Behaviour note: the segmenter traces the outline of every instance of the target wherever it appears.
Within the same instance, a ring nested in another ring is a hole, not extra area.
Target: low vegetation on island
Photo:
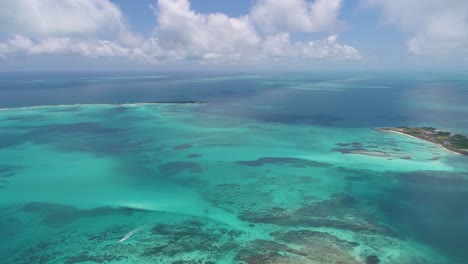
[[[468,155],[468,138],[465,136],[445,131],[439,130],[435,128],[431,127],[414,127],[400,126],[402,127],[388,128],[381,128],[384,130],[396,132],[404,134],[435,143],[436,143],[449,150],[455,152],[466,155]]]

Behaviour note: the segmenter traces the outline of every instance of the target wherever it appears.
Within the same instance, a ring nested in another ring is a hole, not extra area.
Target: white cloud
[[[110,41],[101,40],[91,41],[76,40],[66,37],[53,37],[41,38],[37,40],[31,39],[20,35],[16,35],[0,45],[0,53],[6,54],[11,53],[42,54],[71,54],[80,55],[88,57],[100,57],[123,56],[129,56],[131,50]]]
[[[124,29],[124,25],[122,15],[120,9],[114,4],[107,0],[2,0],[0,3],[0,31],[14,34],[22,34],[36,36],[56,36],[85,35],[101,33],[107,31],[118,32]]]
[[[312,2],[307,0],[290,0],[286,1],[270,0],[258,0],[252,9],[250,15],[255,23],[264,33],[269,34],[292,32],[311,32],[330,31],[335,29],[339,23],[337,18],[342,4],[342,0],[316,0]]]
[[[261,34],[257,31],[258,24],[254,23],[253,15],[260,4],[267,5],[270,1],[257,2],[249,15],[234,18],[222,13],[201,14],[193,11],[188,0],[160,0],[152,7],[158,22],[153,34],[145,39],[137,37],[124,26],[122,13],[118,8],[107,0],[45,0],[41,1],[19,0],[20,4],[33,3],[24,10],[17,10],[21,14],[26,14],[33,9],[42,13],[31,22],[24,24],[0,12],[0,20],[9,22],[13,35],[0,43],[0,57],[5,58],[12,54],[36,55],[41,54],[71,54],[89,57],[122,57],[149,63],[172,61],[193,60],[205,63],[235,61],[267,61],[272,57],[279,59],[297,58],[305,60],[310,59],[360,59],[360,53],[351,46],[338,44],[336,34],[325,39],[305,42],[296,42],[290,39],[289,32],[301,31],[310,32],[323,30],[336,21],[336,17],[341,1],[337,0],[324,1],[320,0],[303,6],[305,14],[312,16],[305,25],[288,23],[273,30],[281,33]],[[0,5],[4,7],[18,6],[16,2],[8,0]],[[61,12],[67,13],[66,9],[72,9],[69,13],[70,19],[62,17]],[[47,5],[58,5],[52,9],[50,18]],[[98,17],[95,12],[103,11],[103,19]],[[76,27],[72,26],[71,21],[76,21]],[[324,14],[319,10],[328,10]],[[62,21],[69,21],[57,26]]]
[[[268,37],[263,44],[266,55],[281,58],[301,58],[324,59],[336,59],[340,60],[349,59],[360,59],[361,56],[358,50],[348,45],[342,45],[337,42],[337,35],[332,35],[325,39],[307,42],[298,42],[292,43],[288,33],[283,33],[277,35]]]
[[[221,13],[207,14],[202,14],[196,13],[190,9],[190,3],[186,0],[159,0],[155,11],[159,25],[154,34],[159,38],[161,47],[167,50],[171,50],[187,56],[203,57],[207,53],[211,54],[215,57],[222,55],[236,55],[240,56],[252,54],[256,49],[261,41],[255,30],[249,21],[248,17],[233,18]]]
[[[445,55],[461,53],[468,53],[468,1],[464,0],[394,0],[390,1],[384,0],[367,0],[369,3],[382,9],[384,18],[382,22],[399,26],[402,30],[410,35],[407,43],[409,52],[416,54],[426,54]]]

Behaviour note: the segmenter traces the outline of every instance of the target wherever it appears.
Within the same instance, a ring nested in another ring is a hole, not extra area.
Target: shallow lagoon
[[[404,124],[429,125],[467,132],[466,105],[468,93],[464,79],[447,74],[442,76],[350,76],[295,74],[265,74],[252,76],[214,75],[185,77],[140,75],[127,80],[101,77],[46,79],[39,86],[51,97],[27,99],[43,105],[54,104],[54,94],[72,94],[65,103],[103,103],[92,104],[12,108],[0,110],[0,235],[9,240],[0,247],[0,254],[5,263],[378,263],[464,263],[468,256],[463,245],[468,244],[468,169],[466,157],[447,152],[436,145],[395,134],[376,131],[375,126]],[[18,98],[21,93],[33,89],[34,84],[24,82],[24,77],[16,77],[3,82],[1,90],[14,99],[1,101],[4,107],[21,106],[29,103]],[[124,101],[148,101],[172,100],[204,100],[209,104],[106,104]],[[79,91],[94,89],[94,96]],[[129,88],[137,95],[128,100]],[[107,90],[113,88],[120,93],[110,95]],[[147,90],[145,100],[138,94]],[[330,92],[326,87],[340,87]],[[328,81],[322,90],[316,88]]]

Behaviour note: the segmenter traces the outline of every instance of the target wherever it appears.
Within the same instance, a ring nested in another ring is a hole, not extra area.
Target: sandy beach
[[[426,140],[413,136],[397,131],[391,129],[385,130],[387,129],[378,129],[379,131],[386,132],[390,132],[395,133],[408,137],[415,139],[421,140],[432,143],[437,145],[443,149],[447,151],[458,155],[462,155],[462,154],[448,149],[443,146],[443,145],[427,140]]]

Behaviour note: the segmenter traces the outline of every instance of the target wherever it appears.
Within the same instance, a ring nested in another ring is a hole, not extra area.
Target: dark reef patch
[[[159,224],[153,227],[151,231],[153,234],[159,237],[159,241],[166,243],[155,246],[144,251],[141,255],[147,257],[165,256],[172,257],[182,253],[195,252],[203,252],[220,257],[224,250],[216,245],[222,236],[222,233],[216,229],[206,228],[202,223],[195,221],[188,221],[180,224],[172,225]]]
[[[0,149],[2,148],[6,148],[11,147],[22,144],[28,141],[27,137],[18,132],[19,133],[2,133],[0,130]]]
[[[363,149],[353,149],[341,148],[337,148],[333,150],[339,152],[342,154],[352,154],[357,151],[366,151]]]
[[[342,147],[347,147],[351,145],[350,143],[336,143],[335,145]]]
[[[53,227],[60,227],[67,224],[75,221],[80,218],[80,214],[79,210],[73,207],[69,206],[51,204],[39,203],[30,203],[23,206],[22,211],[33,213],[37,213],[43,215],[41,222],[46,225]]]
[[[160,171],[164,174],[167,175],[174,175],[182,172],[187,171],[191,173],[201,173],[203,170],[201,164],[194,162],[176,161],[178,162],[170,162],[159,166]]]
[[[67,258],[64,263],[66,264],[87,263],[85,262],[102,263],[110,263],[116,261],[121,261],[126,259],[128,257],[124,256],[113,255],[109,254],[97,255],[81,254],[83,255],[79,255]]]
[[[34,131],[28,135],[34,138],[33,136],[49,136],[58,135],[67,136],[80,134],[97,135],[105,135],[114,134],[122,131],[121,129],[102,126],[97,122],[81,122],[77,123],[57,124],[37,126],[33,127]]]
[[[301,251],[311,263],[358,263],[350,253],[355,247],[359,246],[359,243],[342,239],[328,233],[304,229],[302,230],[295,230],[284,232],[278,231],[271,234],[279,241],[285,242],[289,244],[294,244],[300,246]],[[293,262],[297,264],[302,262]]]
[[[110,263],[127,259],[129,257],[120,255],[125,253],[115,250],[116,245],[112,242],[117,241],[128,229],[121,226],[117,226],[99,233],[94,233],[88,234],[79,232],[75,232],[55,235],[48,240],[40,242],[20,252],[15,258],[15,263],[22,263],[26,264],[35,263]]]
[[[348,181],[355,182],[365,181],[366,179],[366,177],[364,176],[357,175],[353,175],[351,176],[347,176],[344,178]]]
[[[350,143],[336,143],[337,148],[333,149],[333,150],[342,154],[357,154],[370,156],[383,157],[390,157],[391,153],[387,150],[383,150],[380,146],[379,144],[374,144],[371,142],[364,143],[358,142],[352,142]],[[410,159],[410,157],[408,156],[403,156],[400,158],[406,159]]]
[[[174,150],[183,150],[187,149],[192,148],[192,145],[190,144],[182,144],[177,146],[176,147],[175,145]]]
[[[256,264],[262,264],[266,263],[277,264],[322,263],[336,263],[359,264],[350,253],[349,253],[356,244],[348,241],[339,240],[338,238],[333,239],[331,235],[325,238],[325,234],[319,235],[318,233],[299,241],[292,239],[294,235],[288,232],[287,236],[293,241],[286,243],[298,245],[295,248],[279,242],[280,241],[285,242],[281,238],[283,233],[279,232],[272,235],[280,237],[274,241],[266,240],[255,240],[251,242],[236,255],[235,260],[241,263]],[[305,232],[303,229],[301,232]]]
[[[326,227],[347,230],[359,233],[379,234],[387,236],[395,236],[395,233],[388,227],[380,222],[378,217],[375,214],[375,205],[365,202],[359,200],[353,196],[346,194],[333,194],[330,199],[308,204],[292,212],[278,211],[245,211],[240,215],[240,219],[246,221],[254,223],[262,223],[275,224],[281,226],[314,227]]]
[[[400,158],[406,160],[412,160],[412,157],[408,155],[403,155],[405,156],[401,156]]]
[[[49,252],[48,249],[53,244],[46,242],[41,242],[36,245],[28,248],[21,252],[15,259],[15,263],[27,264],[34,263],[42,264],[43,263],[57,263],[57,259],[62,256],[62,252],[59,251]]]
[[[128,112],[131,108],[122,106],[118,106],[110,108],[105,111],[106,114],[120,114]]]
[[[328,167],[332,166],[331,164],[320,162],[302,159],[298,158],[282,157],[264,157],[256,160],[250,161],[236,161],[237,164],[254,167],[258,167],[270,164],[279,165],[290,165],[294,167],[302,168],[311,167]]]
[[[38,115],[20,115],[7,117],[6,120],[11,121],[36,121],[40,119],[45,117],[46,116],[42,115],[36,114]]]
[[[334,145],[341,147],[349,147],[353,149],[362,149],[363,147],[363,143],[359,142],[353,142],[349,143],[337,143]]]
[[[145,248],[144,250],[142,254],[141,252],[141,256],[146,257],[153,257],[158,256],[164,253],[164,249],[169,245],[165,244],[164,245],[151,247],[149,248]]]
[[[17,174],[15,173],[8,173],[4,174],[0,174],[0,177],[3,178],[9,178]]]
[[[16,127],[17,130],[27,131],[23,134],[9,135],[6,147],[26,142],[32,142],[38,144],[53,144],[62,151],[81,151],[97,153],[98,154],[103,153],[107,154],[112,153],[121,153],[125,151],[133,145],[130,140],[123,139],[118,142],[108,140],[109,136],[123,135],[124,130],[120,128],[106,127],[97,122],[82,122],[78,123],[54,124],[49,125]],[[0,147],[3,147],[2,141],[0,136]]]
[[[340,121],[344,121],[344,118],[335,115],[325,114],[291,114],[276,112],[258,112],[255,116],[256,119],[266,122],[272,122],[276,123],[278,122],[282,123],[295,124],[305,124],[314,125],[331,126]]]
[[[351,208],[359,206],[359,202],[357,198],[351,195],[347,194],[332,194],[330,199],[308,205],[305,206],[299,209],[295,212],[297,215],[304,216],[326,217],[330,216],[330,208],[337,208],[333,211],[342,210],[346,210],[347,208]]]
[[[7,173],[9,173],[13,171],[13,169],[14,171],[16,167],[14,166],[0,165],[0,174]]]
[[[308,255],[307,254],[289,247],[287,245],[268,240],[255,240],[250,243],[247,248],[240,250],[235,259],[237,262],[251,264],[276,263],[299,263],[290,261],[297,261]]]
[[[76,151],[93,153],[98,156],[109,155],[122,155],[127,153],[144,151],[150,148],[154,148],[154,143],[158,141],[153,138],[141,138],[133,136],[128,132],[131,131],[131,124],[126,123],[118,127],[104,126],[102,122],[80,122],[82,123],[60,124],[54,124],[43,126],[27,127],[27,132],[17,140],[31,141],[38,144],[51,144],[62,152],[76,152]]]
[[[342,154],[357,154],[370,156],[379,157],[391,157],[390,153],[384,152],[379,150],[365,149],[360,149],[362,148],[357,149],[349,148],[351,149],[343,148],[337,148],[333,150],[336,151]],[[411,159],[411,157],[407,158],[405,159]]]
[[[99,233],[94,233],[87,235],[87,240],[102,243],[104,243],[108,241],[117,241],[122,238],[122,234],[124,234],[129,231],[123,227],[118,227],[116,228],[112,228]]]
[[[367,261],[364,263],[369,264],[378,264],[380,263],[380,259],[376,256],[373,255],[371,256],[366,257],[365,261]]]
[[[132,214],[135,210],[128,208],[121,208],[101,207],[88,210],[80,210],[72,206],[68,206],[64,205],[47,203],[33,202],[24,205],[21,209],[21,211],[29,213],[33,213],[38,214],[42,216],[41,222],[46,225],[52,227],[61,227],[68,224],[78,220],[82,218],[100,216],[117,214],[127,216]]]
[[[307,246],[318,241],[322,243],[326,242],[333,245],[338,245],[348,250],[360,245],[358,243],[345,240],[339,238],[335,236],[328,233],[309,230],[295,230],[293,231],[289,231],[285,233],[277,232],[273,234],[276,238],[284,242]]]
[[[203,192],[202,193],[203,198],[210,202],[215,206],[232,212],[234,205],[234,208],[238,207],[244,210],[253,211],[259,211],[268,210],[272,207],[279,206],[278,204],[272,201],[272,193],[268,190],[263,190],[259,189],[257,183],[249,183],[241,184],[226,182],[222,182]]]
[[[5,179],[10,178],[16,175],[17,171],[17,170],[21,168],[20,166],[14,166],[4,165],[0,165],[0,178]]]
[[[151,230],[152,233],[159,235],[168,235],[175,236],[179,238],[185,236],[196,236],[203,235],[204,233],[202,223],[194,221],[191,221],[187,222],[183,223],[185,224],[177,225],[156,224]]]

